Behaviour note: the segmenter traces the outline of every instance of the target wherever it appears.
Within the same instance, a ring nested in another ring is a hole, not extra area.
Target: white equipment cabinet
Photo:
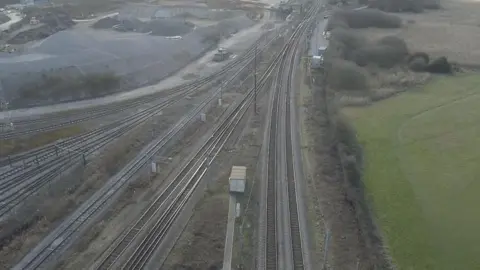
[[[246,169],[248,169],[244,166],[232,166],[231,174],[229,178],[229,188],[230,192],[239,193],[244,193],[245,189],[246,181]]]

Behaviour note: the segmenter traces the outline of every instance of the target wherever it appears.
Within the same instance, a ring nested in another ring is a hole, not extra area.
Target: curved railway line
[[[73,166],[82,160],[82,156],[94,153],[99,149],[120,136],[149,119],[167,106],[171,105],[186,96],[195,92],[209,81],[201,80],[200,82],[182,90],[174,94],[172,98],[163,100],[151,107],[126,118],[115,122],[79,136],[75,136],[64,141],[58,147],[54,145],[48,146],[32,151],[28,154],[30,162],[35,164],[26,169],[23,167],[13,167],[0,173],[0,218],[8,213],[19,204],[39,189],[59,175],[68,167]],[[255,45],[246,52],[236,63],[243,66],[228,78],[225,83],[229,83],[235,79],[249,64],[253,60]],[[63,147],[67,147],[75,152],[67,152],[63,155],[58,155],[58,153]],[[272,40],[269,40],[261,49],[268,47]],[[36,161],[44,161],[44,164],[36,164]],[[210,80],[217,79],[213,76]]]
[[[113,267],[141,233],[147,230],[146,234],[141,238],[140,243],[124,263],[121,269],[142,269],[147,263],[158,246],[167,234],[173,223],[185,205],[203,176],[234,130],[254,100],[254,89],[251,89],[245,96],[243,100],[232,110],[225,115],[220,123],[215,129],[212,136],[208,139],[202,147],[187,163],[181,170],[181,171],[167,187],[143,212],[136,222],[125,231],[118,238],[102,257],[95,269],[117,269]],[[258,89],[262,89],[265,85],[278,62],[278,56],[262,76],[259,81]],[[149,227],[148,224],[164,207],[165,209],[153,225]],[[172,201],[166,206],[169,198]]]
[[[244,60],[247,55],[251,56],[254,46],[251,46],[245,53],[226,64],[221,70],[195,81],[177,86],[144,96],[130,100],[106,105],[101,105],[87,110],[83,109],[79,109],[61,113],[52,113],[40,118],[30,119],[24,119],[15,121],[16,130],[0,132],[0,140],[9,139],[21,136],[30,135],[37,133],[45,132],[57,129],[106,116],[117,114],[126,111],[134,109],[147,103],[161,99],[165,99],[184,89],[206,84],[211,82],[230,71],[234,68],[238,66],[240,62]],[[4,124],[0,122],[0,131]],[[2,158],[0,165],[4,164]]]
[[[161,192],[134,223],[125,230],[102,256],[94,268],[98,270],[113,269],[130,269],[143,269],[148,263],[155,251],[167,235],[171,227],[215,157],[221,149],[253,101],[253,88],[247,94],[241,103],[237,105],[233,111],[229,113],[215,130],[213,134],[203,146],[181,170],[167,188]],[[285,158],[285,162],[291,162],[287,175],[289,179],[289,197],[291,233],[294,269],[309,269],[304,267],[302,244],[298,222],[295,187],[293,180],[293,161]],[[291,39],[272,63],[260,80],[259,89],[263,88],[271,74],[280,65],[279,71],[276,78],[278,82],[271,88],[277,89],[283,73],[283,68],[294,67],[296,47],[298,43],[293,38],[298,37],[294,33]],[[290,104],[288,97],[289,87],[284,87],[283,96],[275,95],[275,112],[284,111],[283,119],[287,121],[287,131],[290,130]],[[277,252],[273,252],[272,256],[275,267],[266,269],[276,269]],[[291,141],[284,146],[292,150],[291,138],[288,134],[286,139]],[[292,85],[292,78],[290,70],[286,85]],[[272,136],[278,135],[276,126],[274,123]],[[269,164],[273,164],[279,160],[273,158]],[[134,252],[127,253],[130,248]],[[127,259],[122,261],[125,254]],[[275,224],[275,215],[272,220]],[[270,140],[275,144],[275,139]],[[276,236],[273,241],[276,243]],[[287,150],[288,154],[293,154]],[[272,155],[276,155],[273,150]],[[278,101],[282,98],[282,102]]]
[[[264,254],[261,258],[260,269],[310,269],[306,260],[299,216],[295,166],[292,158],[294,145],[292,137],[292,104],[290,100],[293,72],[296,61],[296,53],[299,41],[304,35],[319,7],[310,10],[306,18],[296,27],[285,45],[269,66],[260,80],[258,89],[262,89],[268,81],[271,75],[275,72],[272,100],[272,120],[269,124],[267,165],[268,171],[266,197],[267,201],[265,212],[267,221],[263,238]],[[175,178],[128,229],[124,231],[102,257],[95,269],[118,269],[113,268],[128,249],[132,250],[122,263],[122,269],[142,269],[147,265],[153,254],[166,235],[211,164],[253,102],[255,93],[251,88],[241,101],[226,112],[214,129],[213,134],[183,167]],[[34,269],[46,267],[54,262],[69,245],[109,206],[113,203],[119,192],[158,151],[181,130],[200,112],[217,97],[222,89],[216,89],[194,109],[186,114],[182,119],[162,136],[149,144],[129,163],[46,237],[12,269]],[[139,243],[136,247],[131,247],[135,241]],[[227,81],[232,81],[241,71]]]
[[[113,177],[99,190],[83,204],[61,224],[56,228],[46,237],[12,269],[35,269],[43,267],[59,256],[59,254],[63,251],[71,244],[71,240],[82,232],[90,223],[97,216],[111,204],[114,203],[114,199],[122,188],[158,151],[193,119],[200,112],[217,97],[222,89],[217,89],[214,93],[186,115],[170,130],[165,135],[149,144],[129,163],[119,172]],[[216,152],[210,149],[209,153],[218,153],[220,150],[217,136],[212,136],[210,140],[217,150]],[[247,96],[250,104],[253,98],[252,89]],[[241,108],[248,108],[243,99]],[[237,76],[233,76],[227,80],[230,82]],[[225,119],[237,119],[231,115]],[[237,114],[239,114],[239,107],[236,107]],[[236,126],[230,123],[229,127]],[[225,130],[225,126],[220,130]],[[227,131],[223,131],[223,135]]]
[[[158,102],[174,98],[178,98],[178,93],[199,88],[215,81],[226,75],[235,68],[239,66],[245,59],[253,57],[253,52],[257,42],[252,46],[243,54],[227,64],[220,71],[190,83],[179,86],[133,100],[96,107],[88,110],[78,110],[61,114],[58,113],[50,115],[46,118],[27,120],[22,120],[15,123],[18,125],[22,123],[27,124],[33,124],[37,122],[41,122],[54,123],[46,127],[36,128],[26,130],[12,131],[0,133],[0,140],[7,139],[40,132],[44,132],[89,120],[96,119],[105,116],[114,114],[131,109],[140,108],[147,103]],[[25,155],[30,155],[37,154],[48,146],[23,153],[14,155],[7,158],[0,158],[0,166],[5,166],[25,159]],[[77,118],[72,120],[66,118],[71,114],[75,114]],[[67,139],[59,145],[66,147]],[[153,105],[148,108],[141,110],[147,110],[156,105]],[[85,136],[83,134],[73,137]],[[268,33],[261,38],[266,38]],[[194,92],[189,92],[186,96]],[[62,123],[57,123],[58,120]]]

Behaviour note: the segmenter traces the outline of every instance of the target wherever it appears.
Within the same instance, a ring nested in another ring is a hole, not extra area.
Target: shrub
[[[420,72],[425,71],[426,68],[428,64],[425,60],[424,58],[414,58],[411,62],[410,60],[408,65],[411,70],[416,72]]]
[[[404,61],[404,60],[408,54],[408,49],[406,44],[404,40],[400,38],[393,36],[388,36],[379,40],[376,45],[358,47],[352,52],[351,56],[351,60],[355,62],[358,66],[365,66],[369,64],[374,64],[380,67],[385,68],[390,68]]]
[[[409,56],[408,61],[408,67],[413,71],[417,72],[421,72],[426,71],[426,69],[429,63],[429,55],[423,52],[416,52]]]
[[[330,18],[327,22],[327,24],[325,28],[326,31],[332,31],[333,29],[337,29],[341,28],[342,29],[346,29],[350,27],[344,17],[339,14],[341,13],[335,12]]]
[[[400,52],[403,52],[404,54],[408,54],[408,50],[406,42],[402,39],[398,37],[394,36],[387,36],[382,38],[377,42],[380,46],[381,45],[389,46],[394,48]]]
[[[95,93],[100,94],[100,95],[110,93],[114,88],[118,87],[120,82],[119,77],[112,73],[101,73],[97,74],[88,74],[82,78],[83,82],[83,87],[88,91],[95,97]]]
[[[432,73],[436,73],[449,74],[453,72],[452,66],[451,65],[448,61],[446,57],[441,57],[434,60],[429,63],[425,70]]]
[[[81,98],[96,97],[108,94],[113,93],[119,85],[121,78],[112,73],[103,73],[93,74],[77,77],[66,74],[50,75],[43,74],[39,79],[21,87],[18,91],[20,99],[25,100],[24,99],[32,101],[40,99],[48,99],[57,101],[63,101]]]
[[[424,8],[427,9],[440,9],[441,7],[441,6],[438,0],[423,0]]]
[[[357,65],[361,66],[365,66],[369,64],[374,64],[380,67],[385,68],[390,68],[403,61],[408,53],[403,50],[390,46],[384,45],[375,45],[371,46],[367,46],[356,50],[353,54],[353,60]]]
[[[109,17],[103,18],[95,22],[91,27],[95,29],[106,29],[111,28],[116,25],[120,23],[120,21],[117,16],[113,16],[115,17]]]
[[[222,37],[222,33],[215,28],[209,28],[203,33],[202,34],[202,43],[211,44],[218,44],[220,41]]]
[[[421,58],[425,63],[426,64],[428,64],[430,59],[429,58],[428,54],[424,52],[416,52],[409,56],[408,62],[410,63],[411,62],[417,59],[417,58]]]
[[[333,60],[327,74],[327,82],[330,87],[334,89],[341,90],[368,90],[368,76],[365,70],[351,62],[343,60]]]
[[[382,11],[374,9],[363,9],[361,10],[346,10],[338,11],[336,16],[343,17],[347,25],[351,28],[366,28],[370,27],[385,28],[398,28],[402,26],[402,20],[398,16],[386,13]]]
[[[409,1],[405,1],[405,6],[403,10],[404,11],[408,11],[416,13],[422,13],[424,10],[424,1],[414,0],[407,0]]]
[[[438,0],[374,0],[369,2],[369,7],[373,8],[377,8],[384,11],[391,12],[415,12],[419,13],[424,11],[424,9],[436,9],[440,8],[440,4],[439,4]]]
[[[345,46],[341,43],[337,41],[335,39],[331,39],[328,45],[328,49],[324,52],[324,61],[326,62],[330,62],[334,59],[340,58],[343,59],[344,57],[343,53],[344,55]]]
[[[329,47],[334,46],[333,50],[334,49],[338,51],[338,55],[347,60],[352,57],[352,52],[359,48],[364,47],[367,43],[366,39],[361,36],[357,33],[351,30],[345,29],[336,29],[331,32],[331,44],[329,44]]]

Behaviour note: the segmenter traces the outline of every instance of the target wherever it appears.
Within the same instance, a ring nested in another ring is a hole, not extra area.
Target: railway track
[[[32,134],[38,132],[43,132],[73,124],[77,124],[83,121],[94,119],[113,114],[123,111],[135,109],[147,110],[156,104],[146,108],[139,107],[147,103],[153,103],[177,97],[178,93],[186,89],[197,88],[213,82],[217,79],[221,79],[221,76],[225,76],[235,68],[239,66],[247,58],[252,58],[255,46],[258,46],[258,42],[249,48],[246,52],[229,63],[220,71],[191,83],[186,84],[157,93],[136,99],[130,102],[124,102],[91,109],[87,111],[82,110],[78,119],[69,120],[65,120],[65,114],[60,114],[52,115],[47,118],[22,121],[28,123],[34,123],[38,121],[43,122],[53,123],[52,125],[27,131],[21,130],[22,131],[4,132],[0,133],[0,139],[7,139],[24,135]],[[26,159],[26,157],[32,157],[41,153],[47,148],[52,149],[52,144],[28,152],[9,156],[0,159],[0,167],[9,165]],[[68,139],[60,143],[58,146],[67,147],[70,140]],[[73,139],[90,134],[90,133],[72,137]],[[62,123],[56,123],[57,119],[64,120]],[[262,37],[267,40],[269,32]],[[67,118],[70,113],[66,113]],[[78,114],[76,111],[72,114]],[[3,177],[0,174],[0,179]]]
[[[133,244],[136,240],[140,243],[123,263],[122,269],[143,269],[150,259],[152,255],[168,233],[171,227],[206,172],[208,168],[222,148],[254,100],[254,89],[251,89],[240,103],[223,117],[221,122],[216,127],[212,135],[205,143],[186,163],[170,183],[153,201],[142,213],[138,219],[122,233],[107,251],[103,255],[94,269],[115,269],[119,268],[118,264],[122,257]],[[259,80],[258,89],[262,89],[265,85],[278,62],[278,56]],[[149,226],[152,220],[156,221]]]
[[[267,184],[267,210],[266,259],[265,269],[269,270],[284,269],[288,269],[303,270],[303,256],[298,223],[298,215],[296,205],[295,189],[291,156],[292,156],[292,150],[291,146],[289,107],[287,103],[291,82],[291,68],[289,65],[293,63],[295,58],[290,55],[295,55],[295,46],[293,45],[291,50],[287,51],[278,72],[273,95],[273,106],[272,119],[270,125]]]
[[[72,166],[82,161],[83,155],[87,156],[94,153],[101,148],[110,142],[120,137],[127,132],[137,126],[145,122],[153,116],[159,111],[176,101],[172,99],[161,102],[156,106],[133,117],[122,123],[113,123],[93,132],[87,136],[81,137],[72,141],[70,149],[78,152],[66,152],[66,154],[55,154],[62,149],[54,147],[36,156],[48,161],[44,165],[32,166],[27,170],[21,167],[13,168],[1,174],[3,178],[0,182],[0,218],[6,214],[25,199],[64,171],[65,168]]]
[[[166,99],[147,109],[131,116],[80,136],[75,136],[62,143],[59,148],[53,145],[36,150],[30,154],[35,161],[40,160],[45,161],[43,165],[37,164],[31,166],[26,170],[21,167],[14,167],[0,174],[0,218],[4,217],[13,209],[27,198],[53,179],[59,175],[67,168],[73,166],[82,160],[82,155],[89,155],[96,152],[99,149],[120,136],[149,119],[164,108],[176,102],[180,99],[194,92],[203,85],[197,84],[173,95],[177,98]],[[243,61],[239,60],[236,62],[242,65],[242,68],[234,73],[227,79],[226,84],[234,80],[249,64],[253,60],[254,46],[243,55]],[[67,147],[75,152],[67,152],[67,155],[58,155],[58,150],[64,147]],[[262,46],[259,51],[269,46],[273,39]]]
[[[12,131],[0,132],[0,140],[16,138],[16,137],[30,135],[37,133],[45,132],[65,127],[71,125],[78,124],[85,121],[116,114],[134,109],[147,103],[160,99],[165,99],[183,89],[196,86],[196,85],[208,83],[232,70],[245,58],[238,57],[225,65],[221,70],[198,80],[155,93],[131,100],[91,108],[87,110],[81,109],[63,113],[53,113],[40,118],[30,119],[24,119],[15,121],[15,125],[16,129]],[[254,45],[246,52],[251,54]],[[5,124],[0,122],[0,131]],[[0,166],[4,165],[3,158],[0,162]]]
[[[298,182],[297,184],[298,166],[293,166],[297,162],[294,158],[296,144],[294,143],[292,134],[297,131],[293,128],[292,119],[295,114],[291,111],[295,109],[291,98],[294,69],[296,65],[298,47],[305,35],[306,31],[311,25],[314,17],[320,7],[315,7],[304,21],[298,25],[292,34],[279,66],[272,88],[268,121],[266,152],[267,161],[264,165],[263,171],[266,176],[266,183],[262,186],[263,198],[262,207],[264,216],[260,220],[259,252],[257,269],[268,270],[286,269],[303,270],[310,269],[309,254],[306,250],[304,237],[302,237],[302,227],[299,210],[299,197],[297,193]]]
[[[286,175],[288,195],[290,228],[291,246],[293,258],[293,270],[301,270],[305,269],[302,247],[302,243],[299,223],[298,202],[295,179],[296,180],[294,169],[292,134],[293,130],[292,127],[291,106],[290,99],[293,74],[291,69],[287,78],[287,94],[285,100],[285,116],[284,118],[286,122],[285,134],[286,138]],[[296,47],[295,49],[289,63],[290,68],[295,67],[296,65]]]
[[[141,116],[142,112],[149,110],[157,105],[157,103],[170,99],[181,98],[193,93],[192,91],[186,95],[179,96],[178,94],[183,91],[189,91],[185,89],[197,89],[215,81],[216,80],[220,80],[221,76],[228,76],[230,72],[241,64],[247,59],[251,60],[253,57],[255,47],[258,46],[261,50],[262,48],[257,42],[252,46],[242,55],[226,65],[221,71],[201,79],[197,81],[164,91],[162,93],[171,93],[163,98],[154,98],[154,95],[143,98],[140,101],[137,105],[147,102],[157,101],[156,103],[133,114],[132,117],[136,115]],[[60,142],[47,145],[26,152],[5,157],[0,159],[0,167],[14,164],[18,167],[32,165],[37,165],[38,161],[43,161],[46,157],[56,154],[55,144],[64,148],[75,149],[75,145],[69,145],[72,143],[84,140],[85,137],[94,135],[106,129],[105,127],[98,128],[98,129],[65,139]],[[94,112],[97,110],[103,112],[111,110],[108,108],[92,108],[92,115],[88,116],[90,120],[98,115]],[[267,40],[267,42],[263,47],[265,47],[269,45],[273,39],[269,32],[261,38]],[[115,125],[110,124],[109,126],[117,126],[128,119],[117,121]],[[0,172],[0,180],[6,177],[4,174]],[[117,107],[117,105],[113,103],[112,107]]]
[[[61,224],[46,237],[28,254],[12,269],[36,269],[46,266],[71,244],[71,240],[83,232],[94,219],[97,216],[110,205],[114,202],[115,196],[117,196],[122,188],[157,152],[181,130],[200,112],[217,97],[222,89],[217,89],[214,93],[186,115],[170,130],[163,136],[152,142],[143,149],[136,158],[132,161],[113,177],[99,190],[83,204]],[[251,103],[253,98],[252,89],[247,96],[249,97],[249,103]],[[227,82],[231,82],[235,79],[236,75],[229,78]],[[249,108],[245,104],[243,108]],[[221,146],[215,154],[221,149]],[[240,70],[237,75],[242,71]]]

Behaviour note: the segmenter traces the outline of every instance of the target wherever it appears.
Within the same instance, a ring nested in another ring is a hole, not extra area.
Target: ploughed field
[[[390,253],[400,269],[480,269],[480,217],[478,207],[480,200],[480,75],[459,75],[455,77],[436,78],[425,86],[410,91],[366,107],[344,109],[343,113],[351,120],[364,151],[364,181],[368,197]]]

